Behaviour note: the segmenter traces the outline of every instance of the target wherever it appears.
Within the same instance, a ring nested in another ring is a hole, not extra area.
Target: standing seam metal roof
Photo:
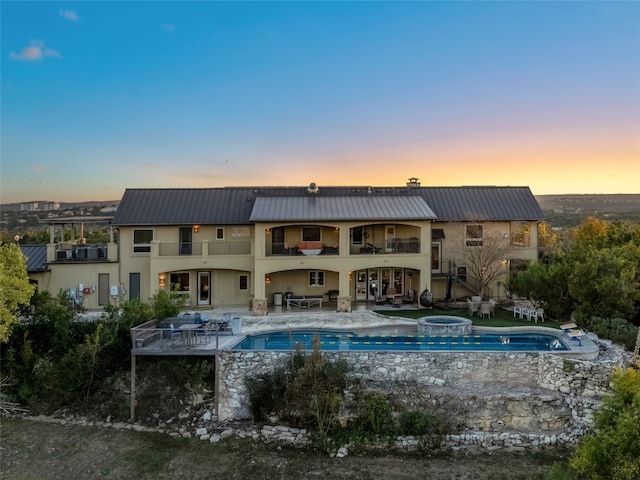
[[[420,196],[352,196],[318,197],[312,195],[304,197],[257,197],[250,219],[251,222],[278,221],[296,221],[367,220],[390,220],[394,219],[415,220],[435,219],[435,214]]]
[[[534,221],[544,219],[544,215],[529,187],[325,187],[320,186],[317,194],[313,194],[318,204],[322,204],[325,210],[317,213],[328,217],[344,215],[352,218],[373,219],[373,213],[365,199],[378,198],[395,198],[392,206],[384,207],[384,201],[377,204],[377,213],[387,219],[396,218],[401,219],[416,213],[399,212],[400,198],[420,196],[426,203],[425,207],[430,212],[425,218],[433,218],[430,214],[434,214],[436,221]],[[223,225],[246,224],[261,218],[267,218],[267,212],[262,212],[263,199],[258,204],[259,208],[254,211],[255,199],[283,197],[299,200],[291,201],[279,200],[283,211],[268,213],[269,218],[295,221],[296,217],[310,221],[310,211],[302,212],[297,211],[302,205],[301,199],[311,199],[306,187],[227,187],[204,189],[126,189],[112,223],[117,226],[137,226],[211,224]],[[407,208],[418,208],[415,203]]]

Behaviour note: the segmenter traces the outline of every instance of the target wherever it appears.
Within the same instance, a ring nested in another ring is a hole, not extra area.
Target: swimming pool
[[[438,336],[415,334],[381,335],[359,334],[352,332],[304,330],[306,331],[276,331],[248,336],[233,348],[237,350],[281,350],[288,351],[300,348],[311,350],[314,336],[319,335],[322,350],[375,351],[560,351],[570,350],[558,337],[551,334],[525,332],[521,333],[472,333],[468,335],[450,336]]]

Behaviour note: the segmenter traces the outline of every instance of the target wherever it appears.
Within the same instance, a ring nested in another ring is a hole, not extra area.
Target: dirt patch
[[[356,455],[352,453],[340,459],[308,450],[256,443],[249,439],[228,438],[218,443],[174,437],[164,434],[117,430],[110,428],[52,424],[12,417],[2,419],[0,433],[0,479],[30,479],[73,478],[77,480],[102,478],[117,479],[247,479],[321,479],[325,478],[342,479],[420,479],[493,480],[544,479],[554,461],[565,461],[564,453],[542,454],[509,454],[430,457],[426,454],[388,455]]]

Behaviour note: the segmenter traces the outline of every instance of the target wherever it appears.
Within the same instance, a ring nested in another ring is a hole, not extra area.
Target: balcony
[[[89,262],[104,262],[108,261],[108,246],[96,244],[88,245],[85,244],[77,245],[70,242],[61,242],[56,246],[55,253],[55,263],[62,263]]]

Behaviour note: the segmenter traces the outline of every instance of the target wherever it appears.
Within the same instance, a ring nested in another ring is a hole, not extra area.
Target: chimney
[[[418,178],[414,177],[410,177],[412,178],[409,178],[407,184],[405,185],[409,188],[411,188],[420,187],[420,183]]]
[[[319,190],[315,182],[311,182],[307,190],[308,193],[311,194],[317,194]]]

